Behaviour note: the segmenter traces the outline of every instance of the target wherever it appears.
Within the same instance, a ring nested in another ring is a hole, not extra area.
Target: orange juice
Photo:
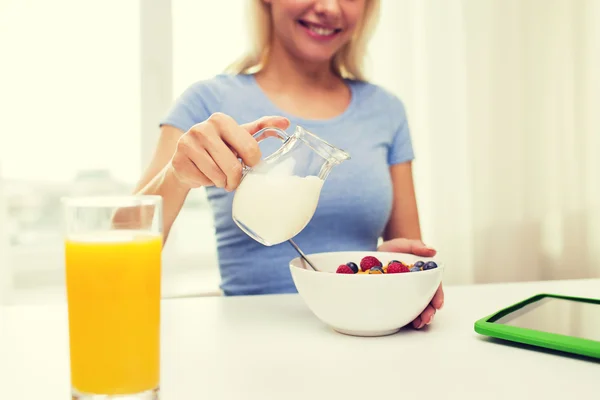
[[[115,230],[104,234],[68,237],[65,244],[67,293],[68,299],[71,372],[71,384],[79,393],[124,394],[139,393],[157,388],[159,384],[160,326],[160,291],[162,236],[151,233]]]

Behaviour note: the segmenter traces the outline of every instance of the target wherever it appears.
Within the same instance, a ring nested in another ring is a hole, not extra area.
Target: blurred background
[[[383,0],[382,18],[370,47],[368,66],[370,79],[396,93],[406,105],[417,158],[414,167],[424,240],[438,249],[448,266],[444,281],[449,285],[551,279],[600,277],[600,46],[600,0]],[[0,303],[64,302],[63,254],[60,227],[60,196],[74,194],[109,194],[130,192],[149,159],[157,139],[159,121],[174,100],[190,83],[216,75],[243,52],[247,44],[245,0],[102,0],[0,0],[0,113],[3,131],[0,135]],[[218,290],[219,279],[211,214],[202,189],[191,194],[171,233],[164,255],[164,297],[209,294]]]

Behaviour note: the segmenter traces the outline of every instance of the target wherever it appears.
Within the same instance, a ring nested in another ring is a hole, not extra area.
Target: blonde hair
[[[366,0],[363,18],[355,30],[353,37],[335,55],[332,61],[332,68],[337,75],[343,78],[362,81],[366,80],[363,63],[366,55],[367,46],[377,22],[379,16],[380,0]],[[252,47],[250,51],[234,63],[227,67],[226,72],[237,74],[250,74],[260,71],[268,61],[273,31],[269,6],[262,0],[250,0],[249,7],[249,19],[252,23],[250,35],[252,42]]]

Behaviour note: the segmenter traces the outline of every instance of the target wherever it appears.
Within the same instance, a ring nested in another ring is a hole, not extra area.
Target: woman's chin
[[[303,62],[306,66],[313,65],[316,67],[326,67],[329,65],[335,54],[328,51],[326,52],[321,52],[313,51],[315,52],[305,51],[301,51],[297,58]]]

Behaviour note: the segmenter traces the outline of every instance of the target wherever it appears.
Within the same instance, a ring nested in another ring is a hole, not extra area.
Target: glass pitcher
[[[293,135],[289,135],[283,130],[271,127],[263,129],[252,135],[259,141],[267,137],[277,137],[283,142],[280,148],[262,160],[252,168],[244,166],[242,180],[234,195],[232,209],[232,217],[241,230],[260,243],[266,246],[272,246],[291,239],[304,229],[315,213],[323,184],[333,167],[351,158],[348,153],[333,146],[298,125]]]

